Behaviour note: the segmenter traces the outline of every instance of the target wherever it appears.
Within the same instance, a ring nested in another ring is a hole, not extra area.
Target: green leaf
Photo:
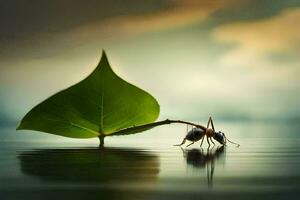
[[[17,130],[23,129],[40,131],[63,136],[77,138],[87,138],[103,136],[107,136],[115,132],[125,129],[129,127],[138,126],[149,123],[154,122],[159,115],[159,104],[150,94],[139,88],[125,81],[116,75],[111,68],[107,59],[104,50],[101,59],[96,69],[86,78],[80,82],[50,97],[29,111],[22,120]]]

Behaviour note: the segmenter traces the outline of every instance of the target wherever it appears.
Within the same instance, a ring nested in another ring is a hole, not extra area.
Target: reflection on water
[[[146,199],[151,197],[151,191],[145,191],[146,186],[150,187],[156,184],[158,178],[160,162],[157,156],[153,154],[142,150],[132,149],[106,148],[101,150],[97,148],[83,148],[79,149],[53,149],[24,151],[17,156],[20,162],[21,172],[34,178],[38,178],[44,182],[43,187],[39,189],[39,185],[33,192],[27,189],[23,196],[40,199],[51,199],[58,197],[61,199],[101,199]],[[60,189],[55,189],[58,185]],[[13,195],[18,197],[18,194]]]
[[[202,169],[206,167],[207,173],[207,177],[208,187],[212,189],[213,183],[213,178],[215,166],[215,161],[221,157],[223,157],[225,153],[225,149],[223,145],[219,147],[215,148],[209,148],[205,151],[204,152],[203,148],[197,149],[185,149],[181,148],[183,152],[183,155],[186,160],[187,164],[192,166],[196,168]]]
[[[99,182],[128,181],[132,180],[136,181],[140,180],[144,182],[147,181],[152,181],[156,179],[159,172],[159,161],[157,156],[140,150],[124,149],[111,148],[107,149],[89,148],[83,148],[79,149],[50,149],[42,150],[24,151],[18,156],[21,166],[21,171],[25,174],[41,178],[42,180],[69,181],[78,181],[82,182],[86,181],[91,182]]]
[[[224,123],[219,126],[228,133],[229,137],[242,144],[240,148],[231,147],[210,149],[209,151],[200,149],[198,144],[194,144],[195,149],[182,149],[171,146],[182,137],[186,127],[176,126],[171,126],[154,129],[144,134],[129,135],[125,137],[113,137],[106,145],[123,148],[108,148],[102,151],[96,148],[78,148],[89,146],[98,146],[98,141],[71,140],[62,138],[51,137],[44,139],[49,135],[30,132],[23,134],[19,134],[13,129],[0,129],[0,200],[29,199],[70,199],[75,200],[80,199],[138,200],[143,199],[168,200],[221,199],[225,200],[242,199],[246,200],[259,199],[298,199],[300,195],[300,149],[299,124],[267,123],[245,123]]]

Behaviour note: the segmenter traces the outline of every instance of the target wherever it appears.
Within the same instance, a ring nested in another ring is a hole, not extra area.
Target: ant
[[[213,121],[211,117],[210,116],[206,128],[201,126],[198,126],[191,129],[193,130],[188,131],[186,135],[181,144],[173,145],[176,146],[180,146],[182,145],[188,140],[192,142],[190,144],[185,147],[187,147],[202,139],[201,141],[200,148],[202,145],[205,137],[205,135],[207,140],[209,147],[210,145],[210,141],[215,145],[214,140],[213,142],[212,138],[218,142],[222,145],[226,146],[226,143],[227,141],[233,144],[236,144],[238,148],[240,145],[231,141],[227,139],[224,133],[220,131],[216,132],[214,126]],[[209,128],[209,126],[211,123],[211,128]]]

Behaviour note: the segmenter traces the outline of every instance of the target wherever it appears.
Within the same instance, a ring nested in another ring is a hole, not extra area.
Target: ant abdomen
[[[197,141],[201,139],[205,134],[205,131],[199,128],[191,128],[193,129],[189,131],[186,136],[185,139],[192,141]]]

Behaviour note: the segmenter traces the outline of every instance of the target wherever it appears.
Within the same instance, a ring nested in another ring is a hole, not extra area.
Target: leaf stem
[[[104,146],[104,137],[106,136],[102,135],[99,135],[98,137],[100,141],[99,148],[103,148]]]
[[[194,126],[201,129],[205,131],[206,129],[206,127],[199,124],[194,123],[186,121],[180,120],[173,120],[167,119],[165,120],[164,120],[152,123],[132,127],[120,130],[109,135],[112,135],[110,136],[117,135],[121,135],[133,133],[144,131],[158,126],[175,123],[185,124]]]
[[[206,127],[202,125],[186,121],[180,120],[171,120],[167,119],[160,122],[168,121],[166,122],[169,122],[165,124],[178,123],[185,124],[194,126],[203,130],[206,130]]]

